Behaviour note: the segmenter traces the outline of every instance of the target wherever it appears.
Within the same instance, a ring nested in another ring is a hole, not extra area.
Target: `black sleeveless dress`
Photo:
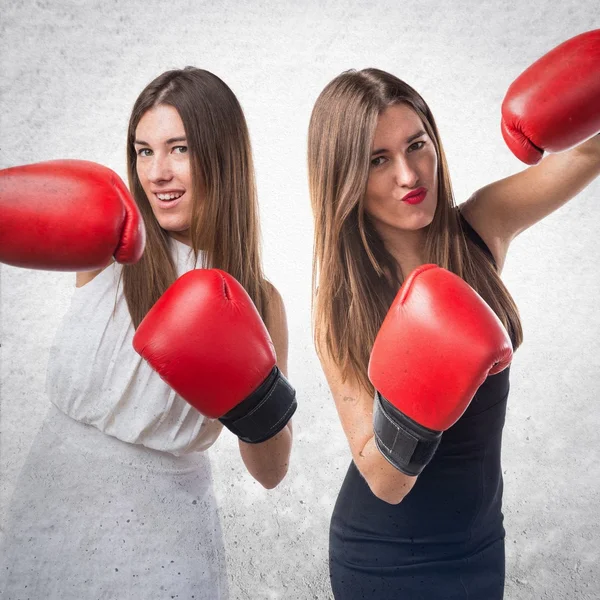
[[[509,389],[509,368],[498,374],[487,378],[458,422],[445,432],[433,458],[420,475],[411,491],[399,505],[391,505],[380,500],[372,493],[352,461],[335,505],[330,526],[329,560],[331,581],[335,598],[341,600],[499,600],[503,598],[505,568],[503,515],[501,510],[503,483],[501,468],[501,442]],[[481,238],[461,216],[464,232],[493,259],[491,253]]]

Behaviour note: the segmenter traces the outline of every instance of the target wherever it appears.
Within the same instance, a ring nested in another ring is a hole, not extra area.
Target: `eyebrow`
[[[420,130],[416,133],[408,137],[405,141],[406,144],[409,144],[416,139],[426,134],[426,132],[424,129]],[[387,151],[387,149],[385,148],[380,148],[373,151],[372,154],[373,155],[379,154]]]
[[[184,136],[179,136],[181,137],[176,137],[167,139],[164,144],[171,144],[177,142],[183,142],[187,141],[186,137]],[[133,143],[137,145],[150,146],[150,144],[142,140],[135,139]]]

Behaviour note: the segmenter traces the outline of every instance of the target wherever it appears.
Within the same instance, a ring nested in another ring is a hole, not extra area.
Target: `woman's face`
[[[433,143],[427,134],[421,120],[414,110],[405,104],[396,104],[388,107],[380,114],[373,142],[370,170],[365,198],[364,206],[378,232],[384,236],[396,230],[417,230],[427,226],[432,222],[437,204],[437,157]]]
[[[184,126],[177,110],[169,105],[159,105],[148,110],[141,118],[135,131],[136,168],[139,179],[152,208],[154,215],[160,226],[181,242],[190,243],[189,230],[192,213],[192,185],[190,161]]]

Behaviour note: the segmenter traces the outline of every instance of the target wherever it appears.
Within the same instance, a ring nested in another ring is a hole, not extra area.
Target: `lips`
[[[427,188],[422,187],[408,193],[402,198],[402,202],[413,205],[420,204],[425,198],[427,194]]]
[[[176,199],[181,196],[182,196],[184,192],[164,192],[158,193],[157,191],[156,195],[159,200],[164,201],[168,201]]]
[[[162,209],[172,209],[176,207],[185,193],[185,191],[178,190],[178,191],[173,190],[169,191],[154,192],[155,197],[157,206]]]

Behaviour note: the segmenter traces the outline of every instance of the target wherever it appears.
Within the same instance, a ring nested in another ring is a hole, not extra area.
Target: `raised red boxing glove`
[[[142,255],[145,243],[145,231],[139,210],[122,180],[111,169],[92,162],[75,160],[55,160],[0,170],[0,262],[26,268],[68,271],[83,271],[105,267],[112,258],[121,263],[136,263]]]
[[[368,375],[376,390],[373,421],[376,445],[387,460],[398,469],[408,475],[418,475],[432,457],[441,439],[441,432],[449,428],[460,418],[486,377],[502,371],[512,361],[512,345],[505,328],[485,301],[460,277],[435,265],[423,265],[412,272],[403,284],[389,310],[377,336],[371,353]]]
[[[509,88],[502,104],[502,132],[505,142],[516,157],[527,164],[535,164],[541,160],[544,152],[561,152],[577,145],[600,132],[600,28],[572,38],[555,48],[535,62],[514,81]]]
[[[144,318],[134,336],[133,345],[136,350],[173,390],[205,416],[219,419],[242,440],[251,443],[262,442],[272,437],[286,425],[296,409],[295,391],[277,367],[274,347],[259,313],[245,290],[232,276],[218,269],[197,269],[184,274],[169,287]]]

